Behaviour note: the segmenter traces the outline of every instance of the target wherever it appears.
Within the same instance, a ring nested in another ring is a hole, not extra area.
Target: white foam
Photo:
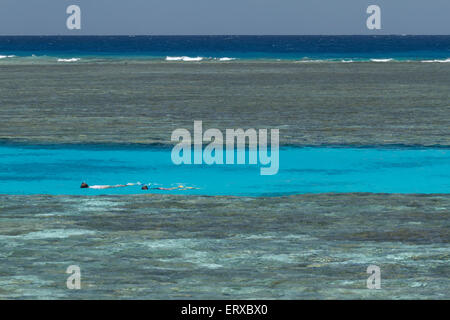
[[[56,61],[61,62],[76,62],[82,60],[79,58],[71,58],[69,59],[59,59]]]
[[[190,62],[201,61],[204,59],[201,57],[190,57],[186,56],[174,57],[167,56],[166,59],[166,61],[179,61]]]
[[[318,63],[327,62],[326,60],[322,60],[318,59],[319,60],[304,60],[294,61],[297,63]]]
[[[371,62],[390,62],[394,60],[395,59],[389,58],[387,59],[370,59]]]
[[[91,235],[96,232],[90,230],[76,229],[49,229],[47,230],[33,232],[27,233],[29,234],[10,236],[0,236],[0,240],[17,239],[31,240],[48,239],[58,239],[67,238],[72,236]]]
[[[168,61],[182,61],[183,59],[183,57],[171,57],[167,56],[165,60]]]
[[[237,60],[235,58],[223,57],[218,59],[220,60],[218,61],[228,61]]]
[[[184,56],[183,61],[200,61],[204,59],[201,57],[185,57]]]
[[[17,57],[15,55],[0,55],[0,59],[10,58]]]
[[[427,63],[448,63],[450,62],[450,58],[445,59],[439,60],[440,59],[432,60],[424,60],[420,62]]]

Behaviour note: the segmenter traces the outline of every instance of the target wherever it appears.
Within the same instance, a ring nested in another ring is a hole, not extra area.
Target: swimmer
[[[140,189],[143,190],[149,190],[148,186],[146,185],[145,185]]]
[[[176,187],[170,188],[156,187],[157,188],[153,188],[151,189],[162,190],[174,190],[179,188]]]
[[[81,188],[99,189],[106,189],[115,188],[126,187],[130,186],[139,185],[139,183],[129,183],[125,185],[97,185],[89,186],[87,183],[83,182],[80,187]]]
[[[173,190],[183,190],[198,189],[198,188],[191,187],[187,187],[182,185],[177,186],[179,187],[166,188],[162,187],[151,188],[153,189],[160,190],[166,190],[164,191],[170,190],[168,191]]]

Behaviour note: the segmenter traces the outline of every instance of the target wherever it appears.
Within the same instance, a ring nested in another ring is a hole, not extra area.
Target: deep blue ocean
[[[380,59],[384,61],[397,60],[446,60],[450,58],[450,36],[406,36],[394,35],[392,36],[63,36],[6,36],[0,37],[0,58],[39,57],[79,58],[107,58],[160,58],[176,61],[195,61],[217,59],[282,59],[341,60],[368,61],[372,59]]]

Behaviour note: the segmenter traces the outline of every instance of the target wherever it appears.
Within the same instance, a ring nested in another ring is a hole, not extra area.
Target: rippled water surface
[[[311,195],[262,198],[178,196],[158,195],[117,196],[0,196],[0,298],[47,298],[114,299],[118,298],[149,299],[361,299],[449,298],[450,284],[448,276],[450,272],[449,227],[450,197],[444,196],[346,194]],[[65,269],[70,265],[77,265],[82,269],[81,290],[67,290]],[[382,290],[368,290],[366,269],[373,263],[381,268]]]
[[[0,283],[0,298],[161,299],[333,299],[408,299],[450,299],[450,231],[449,165],[450,37],[353,36],[338,37],[0,37]],[[194,120],[202,120],[205,128],[279,128],[282,147],[278,175],[260,176],[260,165],[244,166],[174,166],[170,160],[170,149],[148,146],[170,143],[171,132],[179,127],[191,130]],[[91,184],[150,183],[150,191],[142,191],[140,186],[98,191],[78,188],[83,180]],[[367,290],[367,266],[374,264],[381,268],[381,290]],[[68,265],[79,265],[82,273],[81,290],[67,290]],[[162,191],[151,188],[174,187],[182,185],[199,189]],[[348,146],[333,149],[323,145]]]
[[[278,157],[272,156],[272,163],[268,165],[249,165],[249,154],[247,149],[247,165],[229,164],[198,165],[190,164],[174,165],[171,156],[171,149],[146,146],[124,146],[120,147],[102,146],[16,146],[0,146],[0,193],[9,194],[95,195],[100,194],[132,194],[143,193],[140,185],[123,188],[102,190],[80,189],[80,185],[83,181],[91,185],[113,185],[139,182],[151,186],[148,192],[206,195],[271,196],[311,193],[349,192],[395,193],[448,193],[450,189],[450,151],[446,149],[420,148],[340,148],[312,147],[298,148],[282,147]],[[261,175],[261,167],[274,167],[274,175]],[[194,188],[164,191],[152,188],[170,188],[180,186]]]

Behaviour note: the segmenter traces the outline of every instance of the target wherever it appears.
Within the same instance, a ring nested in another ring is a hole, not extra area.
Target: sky
[[[289,0],[33,0],[0,0],[0,35],[230,35],[265,35],[370,34],[450,34],[450,0]],[[65,9],[70,5],[78,5],[81,9],[81,30],[68,30],[66,23],[68,16]],[[381,9],[381,30],[369,30],[366,26],[366,21],[369,16],[366,12],[368,5],[378,5]]]

